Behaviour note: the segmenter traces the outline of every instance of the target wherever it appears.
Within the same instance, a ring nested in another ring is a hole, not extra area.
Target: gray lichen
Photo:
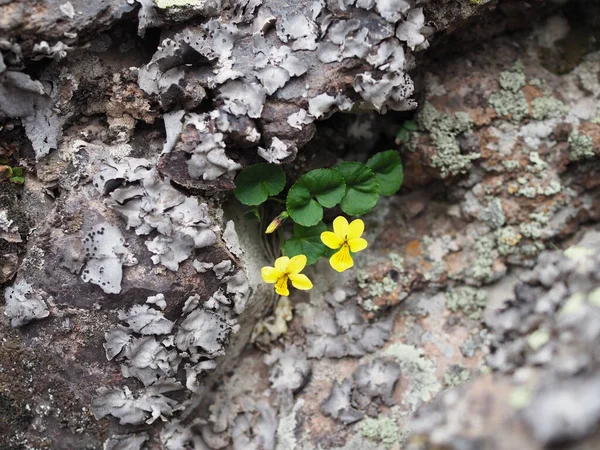
[[[17,327],[22,326],[34,320],[38,320],[48,317],[50,313],[42,295],[38,292],[25,280],[21,280],[14,283],[12,286],[5,289],[4,296],[6,303],[4,314],[10,318],[12,327]]]
[[[431,158],[432,166],[438,168],[445,179],[447,176],[463,173],[471,166],[472,161],[480,157],[480,153],[461,153],[461,148],[457,138],[462,135],[470,133],[471,129],[471,121],[469,117],[466,113],[456,113],[454,117],[439,112],[434,106],[429,103],[425,103],[417,116],[417,120],[421,128],[428,132],[433,143],[437,150]]]

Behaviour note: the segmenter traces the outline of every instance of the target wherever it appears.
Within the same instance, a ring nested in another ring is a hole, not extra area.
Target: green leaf
[[[371,210],[377,204],[379,197],[379,185],[375,173],[365,165],[361,163],[349,161],[334,167],[344,178],[347,188],[346,194],[341,203],[341,209],[347,214],[352,216],[361,215]]]
[[[341,201],[344,196],[346,185],[345,187],[343,177],[333,169],[319,168],[308,172],[300,178],[297,182],[307,188],[320,204],[325,207],[330,208],[334,207]]]
[[[313,199],[310,191],[302,185],[294,184],[288,193],[286,205],[287,210],[294,222],[307,227],[314,226],[323,219],[323,208],[317,201]]]
[[[249,167],[242,171],[236,179],[235,197],[242,203],[249,206],[253,206],[261,204],[270,196],[274,196],[278,194],[284,189],[286,180],[285,174],[282,169],[278,165],[266,163],[261,163]]]
[[[321,233],[327,230],[327,226],[323,222],[319,222],[318,224],[312,227],[306,227],[296,224],[294,226],[293,237],[285,242],[283,248],[285,256],[292,257],[301,254],[307,255],[307,265],[312,265],[327,252],[327,248],[322,242],[320,238]]]
[[[343,176],[333,169],[325,169],[323,168],[310,171],[298,179],[298,180],[290,189],[287,196],[286,205],[287,210],[291,217],[296,223],[306,227],[311,227],[316,225],[323,219],[323,206],[329,208],[333,207],[339,203],[345,195],[346,187]]]
[[[23,168],[21,167],[13,167],[12,169],[12,173],[13,177],[23,177]]]
[[[380,193],[387,196],[392,195],[398,191],[403,181],[403,168],[399,154],[394,150],[389,150],[375,154],[369,159],[366,164],[376,175],[379,185]]]
[[[402,128],[398,131],[398,132],[395,139],[396,144],[401,144],[399,143],[404,142],[408,141],[409,137],[409,133],[406,129]]]
[[[257,206],[252,206],[244,213],[244,217],[255,220],[260,221],[260,213]]]
[[[418,126],[417,123],[411,120],[407,120],[403,122],[402,128],[408,131],[416,131],[418,130]]]
[[[18,184],[23,184],[24,182],[24,177],[20,176],[22,177],[11,177],[9,180],[10,182]]]

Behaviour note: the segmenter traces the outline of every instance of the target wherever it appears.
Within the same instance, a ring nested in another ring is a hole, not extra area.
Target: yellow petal
[[[355,219],[349,224],[348,229],[347,236],[348,240],[352,240],[357,239],[361,237],[364,231],[364,222],[360,219]]]
[[[292,274],[289,278],[295,288],[301,290],[308,290],[312,288],[313,286],[312,282],[310,280],[306,275],[302,274]]]
[[[339,238],[336,234],[330,231],[326,231],[322,233],[321,234],[321,241],[328,247],[332,249],[337,249],[342,246],[343,240]]]
[[[275,289],[276,293],[282,296],[289,296],[288,281],[288,277],[286,276],[282,276],[282,277],[278,279],[276,284],[275,285]]]
[[[346,239],[348,228],[348,222],[346,218],[342,216],[338,216],[333,222],[333,228],[334,232],[342,241]]]
[[[287,269],[289,262],[290,261],[288,257],[283,256],[278,258],[277,258],[274,264],[276,269],[278,269],[280,272],[285,273]]]
[[[351,251],[356,253],[357,252],[364,250],[367,246],[368,245],[367,241],[363,238],[356,238],[348,241],[348,245],[349,245]]]
[[[266,283],[276,283],[278,279],[282,277],[284,273],[274,267],[266,266],[261,269],[261,275],[263,279]]]
[[[287,267],[286,273],[291,274],[297,274],[303,270],[306,265],[307,261],[307,257],[303,254],[299,254],[291,258]]]
[[[332,256],[329,261],[333,269],[339,272],[342,272],[354,266],[353,260],[350,254],[349,247],[345,244],[341,249]]]

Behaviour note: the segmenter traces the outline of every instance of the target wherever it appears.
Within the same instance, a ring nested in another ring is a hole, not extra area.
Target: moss
[[[452,289],[446,295],[446,305],[451,311],[456,312],[461,311],[471,319],[474,320],[479,320],[484,309],[487,304],[487,294],[485,291],[468,286]]]
[[[359,424],[360,432],[365,438],[381,442],[384,448],[391,449],[394,444],[399,441],[399,428],[397,422],[393,418],[387,417],[372,418],[368,417]]]
[[[460,364],[456,364],[449,367],[444,376],[444,385],[447,387],[454,387],[459,385],[470,379],[470,373],[468,369],[464,365]]]
[[[568,142],[570,146],[569,158],[574,161],[590,158],[594,156],[593,145],[593,140],[591,137],[584,134],[580,134],[578,130],[573,130],[568,138]]]
[[[461,154],[461,149],[457,139],[461,134],[470,133],[472,124],[470,117],[465,112],[459,112],[452,116],[439,112],[434,106],[429,103],[425,103],[417,118],[417,122],[421,128],[429,132],[430,138],[438,151],[431,157],[431,163],[433,167],[440,169],[441,174],[444,178],[450,175],[455,175],[466,172],[470,166],[472,161],[480,157],[480,153]]]
[[[554,97],[545,96],[534,99],[532,105],[532,117],[537,120],[542,120],[549,118],[564,116],[568,113],[568,107],[561,101]]]

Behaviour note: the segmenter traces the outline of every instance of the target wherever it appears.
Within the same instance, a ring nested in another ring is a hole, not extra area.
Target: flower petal
[[[356,253],[363,250],[367,247],[368,243],[364,238],[356,238],[348,241],[348,245],[349,245],[351,251]]]
[[[310,280],[306,275],[302,274],[292,274],[289,278],[295,288],[301,290],[310,290],[313,286],[312,282]]]
[[[361,237],[364,231],[364,222],[360,219],[355,219],[349,224],[348,228],[347,237],[349,241],[352,240],[357,239]]]
[[[321,241],[328,247],[332,249],[336,249],[340,248],[343,242],[343,240],[338,237],[338,235],[330,231],[326,231],[321,233]]]
[[[350,251],[347,245],[345,245],[329,259],[331,265],[333,269],[339,272],[342,272],[354,266],[353,260],[350,254]]]
[[[275,268],[284,273],[286,272],[290,259],[286,256],[282,256],[282,257],[277,258],[274,264]]]
[[[334,232],[342,241],[346,239],[347,235],[348,227],[348,222],[346,218],[342,216],[338,216],[333,222],[333,228]]]
[[[261,273],[262,278],[266,283],[270,283],[272,284],[277,282],[277,280],[283,276],[283,272],[273,267],[267,266],[263,267],[262,266]]]
[[[282,276],[282,277],[278,279],[277,283],[275,285],[275,289],[276,293],[282,296],[289,296],[288,281],[288,277],[286,276]]]
[[[303,270],[306,265],[307,261],[307,257],[303,254],[299,254],[291,258],[287,267],[286,273],[291,274],[297,274]]]

